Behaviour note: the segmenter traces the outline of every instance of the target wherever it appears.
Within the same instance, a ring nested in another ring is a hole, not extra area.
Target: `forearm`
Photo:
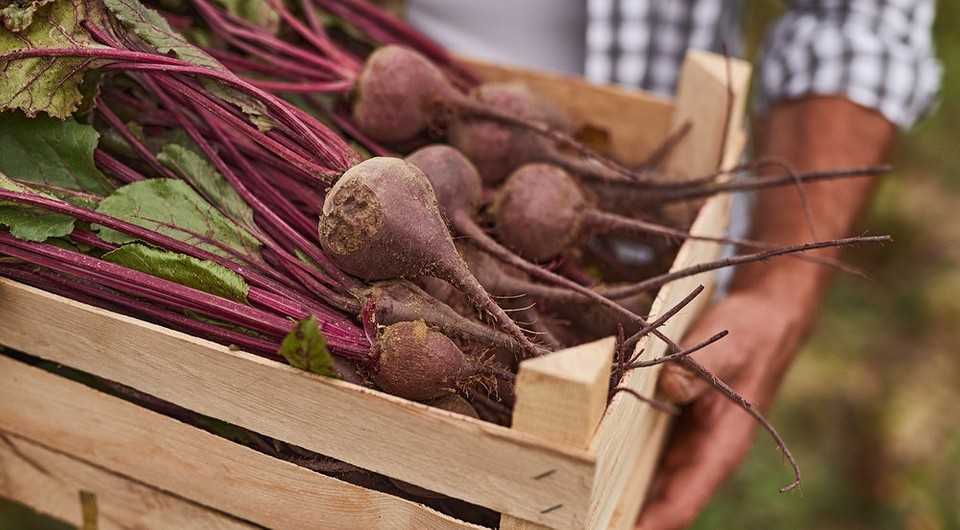
[[[877,112],[857,105],[838,97],[812,97],[775,105],[759,128],[759,155],[784,161],[797,171],[821,170],[878,164],[886,160],[896,129]],[[868,202],[875,178],[853,178],[804,185],[804,190],[810,214],[809,222],[798,189],[791,186],[758,192],[752,223],[752,238],[782,244],[806,242],[813,239],[822,240],[849,236],[857,218]],[[735,275],[733,289],[763,290],[771,296],[789,301],[810,313],[820,300],[833,269],[799,259],[780,259],[741,267]],[[820,250],[820,256],[835,257],[839,249]]]
[[[766,121],[760,128],[760,156],[771,157],[784,161],[797,171],[821,170],[878,164],[885,161],[895,135],[895,127],[876,112],[854,104],[842,98],[821,98],[817,97],[783,103],[772,108]],[[741,267],[735,275],[731,292],[751,297],[766,307],[779,312],[784,325],[778,346],[767,353],[773,357],[764,360],[762,369],[756,371],[753,384],[758,385],[751,394],[770,397],[791,362],[801,341],[809,332],[833,270],[826,266],[799,259],[780,258]],[[799,191],[793,186],[762,191],[758,194],[753,217],[752,238],[782,244],[805,242],[814,238],[810,224],[818,240],[842,238],[850,235],[858,217],[869,201],[875,178],[854,178],[805,185],[804,190],[810,214],[809,221]],[[819,256],[838,257],[839,249],[819,250]]]

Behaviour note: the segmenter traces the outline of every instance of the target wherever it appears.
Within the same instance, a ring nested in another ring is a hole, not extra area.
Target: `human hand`
[[[654,481],[650,499],[636,527],[646,530],[669,530],[686,528],[693,523],[719,486],[737,467],[751,446],[757,425],[755,420],[742,409],[677,364],[666,364],[659,382],[660,391],[669,400],[686,406],[676,424]],[[685,339],[684,344],[695,344],[723,329],[730,329],[729,337],[693,356],[706,368],[715,373],[763,411],[769,406],[805,331],[808,311],[759,289],[744,289],[709,307]]]

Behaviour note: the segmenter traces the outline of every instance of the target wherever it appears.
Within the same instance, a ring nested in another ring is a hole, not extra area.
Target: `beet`
[[[353,118],[364,133],[378,141],[393,144],[412,140],[429,127],[435,120],[435,111],[447,100],[457,99],[460,95],[441,70],[421,54],[399,46],[389,45],[379,48],[369,56],[356,83],[356,96],[353,108]]]
[[[588,207],[587,199],[577,182],[565,171],[558,167],[546,164],[531,164],[522,167],[513,173],[501,189],[492,208],[500,241],[524,257],[534,261],[546,261],[558,257],[582,238],[583,213]]]
[[[591,198],[570,173],[554,165],[538,163],[525,165],[513,173],[497,194],[492,209],[499,239],[518,254],[533,261],[545,261],[556,259],[589,236],[615,232],[657,235],[677,239],[694,239],[759,248],[774,248],[775,245],[749,240],[696,235],[664,225],[602,211],[593,206]]]
[[[376,156],[347,170],[328,193],[323,206],[319,229],[321,244],[328,255],[344,271],[366,280],[409,279],[431,276],[446,280],[463,292],[483,310],[491,314],[505,331],[514,337],[529,355],[535,355],[540,351],[502,309],[490,297],[472,275],[456,250],[437,206],[437,200],[429,181],[417,167],[400,159]]]
[[[393,323],[384,329],[377,342],[379,361],[374,380],[380,388],[391,394],[411,400],[424,401],[438,398],[455,390],[461,379],[471,371],[463,353],[456,344],[444,335],[431,329],[422,321]]]
[[[434,144],[418,149],[404,159],[421,170],[433,188],[441,214],[456,229],[463,223],[462,216],[472,217],[480,207],[483,195],[482,183],[475,165],[457,149],[443,144]]]
[[[528,129],[524,129],[477,117],[466,116],[453,120],[447,132],[448,143],[458,149],[474,163],[486,184],[495,185],[503,181],[513,170],[527,163],[551,159],[552,147],[546,138]],[[475,88],[470,95],[477,102],[521,119],[540,122],[567,132],[571,127],[569,120],[557,109],[537,99],[533,93],[523,85],[516,83],[487,83]]]

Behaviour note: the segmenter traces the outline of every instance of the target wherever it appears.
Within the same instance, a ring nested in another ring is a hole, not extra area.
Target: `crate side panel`
[[[500,511],[563,526],[585,513],[594,474],[594,461],[587,452],[554,448],[532,436],[339,381],[322,378],[261,357],[235,351],[201,339],[64,298],[0,278],[0,343],[134,388],[172,403],[385,475]],[[541,514],[542,509],[561,503],[568,508]],[[548,470],[555,471],[548,480],[533,479]]]
[[[95,493],[98,516],[98,528],[102,530],[150,529],[221,530],[253,530],[259,527],[129,479],[15,435],[7,434],[0,442],[0,496],[19,502],[40,512],[80,527],[82,523],[79,491]]]
[[[743,114],[751,70],[749,63],[702,52],[689,52],[684,65],[684,76],[681,80],[673,128],[677,130],[686,120],[692,120],[692,131],[672,153],[674,160],[680,157],[702,173],[735,163],[743,149],[745,137],[742,132]],[[620,501],[626,491],[645,491],[653,466],[645,477],[631,474],[645,455],[638,444],[659,439],[670,423],[657,418],[662,415],[638,401],[622,394],[612,401],[594,443],[598,458],[597,484],[591,504],[590,528],[607,528],[614,511],[619,509],[621,518],[635,518],[643,499]],[[716,279],[716,272],[711,272],[685,278],[666,285],[658,293],[650,313],[656,316],[674,305],[701,283],[706,287],[706,291],[660,329],[665,335],[680,340],[696,317],[709,301]],[[730,219],[731,196],[723,195],[708,199],[698,211],[690,229],[691,233],[719,237],[726,234]],[[676,270],[718,258],[723,250],[722,244],[688,239],[680,249],[670,270]],[[621,384],[647,396],[654,396],[660,366],[628,372]],[[647,360],[665,354],[666,344],[649,335],[637,345]],[[715,105],[723,100],[729,104],[705,110],[704,105]],[[628,504],[635,510],[631,515],[624,512]],[[669,167],[678,172],[675,161]],[[630,483],[640,481],[639,487]]]
[[[637,449],[657,423],[657,416],[663,414],[622,392],[613,398],[592,446],[597,453],[597,485],[591,505],[591,522],[588,528],[605,528],[628,482],[642,479],[631,474],[642,452]],[[660,329],[668,337],[681,337],[708,301],[715,281],[715,274],[706,273],[673,282],[661,289],[651,309],[651,314],[657,315],[678,302],[700,284],[706,287],[705,291]],[[729,210],[729,197],[718,197],[708,202],[694,226],[704,235],[724,234]],[[720,254],[721,245],[709,242],[694,242],[683,246],[673,269],[715,259]],[[646,396],[654,396],[659,366],[629,372],[620,383]],[[637,345],[645,351],[642,359],[652,359],[665,354],[666,344],[650,335]]]
[[[447,517],[416,503],[341,481],[266,455],[180,422],[58,376],[5,357],[0,357],[0,373],[4,374],[5,384],[0,387],[0,424],[6,430],[125,476],[261,525],[282,528],[310,528],[322,523],[325,528],[362,529],[399,529],[403,528],[446,529],[479,528]]]
[[[516,403],[513,413],[512,429],[534,434],[550,441],[583,449],[589,446],[606,407],[615,339],[610,337],[521,362],[516,384]],[[544,527],[536,523],[503,514],[500,523],[501,530],[534,530]],[[581,517],[576,528],[582,528],[587,518]]]
[[[637,516],[648,492],[654,472],[659,461],[660,454],[666,440],[670,418],[665,414],[656,415],[647,438],[642,444],[642,452],[638,458],[635,467],[620,496],[620,500],[613,512],[607,530],[626,530],[634,528]]]

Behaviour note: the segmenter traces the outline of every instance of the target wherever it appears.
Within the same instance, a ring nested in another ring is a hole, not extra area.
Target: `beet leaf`
[[[73,232],[75,224],[75,218],[63,214],[53,213],[36,208],[0,200],[0,225],[7,226],[11,235],[19,239],[36,242],[43,242],[50,238],[63,237]],[[37,193],[35,191],[4,176],[0,171],[0,190]]]
[[[89,60],[77,58],[65,59],[33,58],[4,65],[0,79],[0,110],[22,110],[26,115],[31,117],[43,112],[58,118],[66,118],[79,108],[83,95],[80,89],[84,77],[76,74],[84,69]],[[3,12],[4,25],[0,27],[0,54],[27,48],[98,46],[81,26],[80,22],[89,16],[87,3],[82,0],[57,0],[42,6],[35,2],[25,11],[16,9],[17,5],[7,5]]]
[[[217,242],[244,256],[255,255],[259,249],[259,241],[246,230],[233,222],[208,203],[184,181],[169,179],[150,179],[132,183],[121,187],[100,203],[97,212],[123,220],[182,241],[211,253],[230,258],[230,254],[221,247],[211,242]],[[99,228],[101,238],[110,243],[120,244],[132,242],[136,238],[105,228]]]
[[[48,117],[28,118],[19,112],[2,112],[0,116],[0,171],[12,179],[101,195],[110,194],[114,187],[110,180],[100,172],[94,161],[94,152],[98,145],[99,135],[92,126],[79,123],[73,119],[59,120]]]
[[[238,220],[248,227],[255,226],[253,211],[237,192],[189,139],[185,138],[181,143],[166,143],[157,155],[157,159],[180,176],[186,181],[210,202],[232,219]]]
[[[103,255],[101,259],[190,287],[239,302],[246,303],[249,287],[245,280],[238,274],[216,263],[206,260],[202,260],[182,254],[155,248],[141,243],[132,243],[120,247]]]
[[[326,338],[321,330],[315,316],[311,316],[297,323],[283,341],[279,352],[293,367],[328,377],[339,378],[333,363],[333,359],[327,346]]]

